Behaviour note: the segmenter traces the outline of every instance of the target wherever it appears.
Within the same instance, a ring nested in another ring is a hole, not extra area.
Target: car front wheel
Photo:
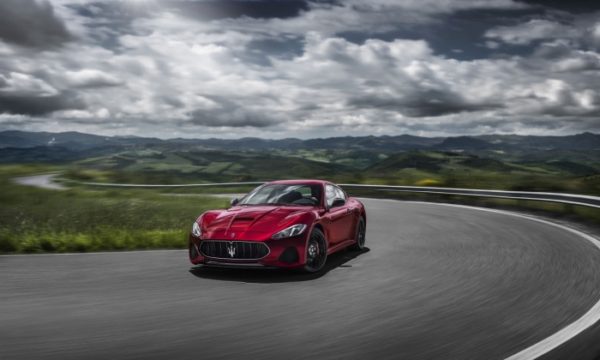
[[[311,273],[317,272],[322,269],[326,262],[327,256],[327,245],[325,237],[321,230],[315,228],[312,232],[308,241],[306,248],[306,260],[304,270]]]

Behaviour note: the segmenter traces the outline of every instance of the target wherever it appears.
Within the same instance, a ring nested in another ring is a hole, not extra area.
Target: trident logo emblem
[[[233,258],[235,255],[236,251],[235,244],[232,242],[228,242],[226,246],[227,251],[230,257]]]

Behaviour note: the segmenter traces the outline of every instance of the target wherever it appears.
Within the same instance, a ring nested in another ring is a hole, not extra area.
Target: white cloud
[[[33,96],[35,97],[44,96],[50,96],[57,95],[58,91],[53,87],[42,79],[36,78],[28,74],[16,72],[9,72],[5,75],[0,73],[0,92],[7,94],[9,93],[13,94]]]
[[[551,65],[551,69],[560,72],[571,72],[594,71],[600,70],[600,54],[590,51],[573,50],[569,54],[569,55],[555,60],[555,63]]]
[[[115,86],[121,85],[122,81],[115,76],[95,69],[83,69],[75,71],[68,71],[62,75],[69,86],[76,87],[92,87]]]
[[[578,36],[578,31],[573,27],[553,21],[542,19],[533,19],[523,23],[512,26],[498,26],[487,31],[485,35],[487,38],[500,40],[507,43],[520,45],[524,45],[536,40],[559,38],[570,38]]]

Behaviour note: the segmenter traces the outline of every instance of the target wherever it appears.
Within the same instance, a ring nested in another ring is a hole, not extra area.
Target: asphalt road
[[[62,185],[54,181],[54,179],[58,174],[41,174],[39,175],[27,176],[14,178],[14,180],[17,184],[37,187],[52,190],[64,190],[67,188]]]
[[[379,200],[365,200],[368,213],[367,244],[371,251],[360,253],[346,252],[330,257],[325,273],[315,276],[277,271],[205,269],[191,270],[184,251],[161,251],[60,255],[0,256],[0,359],[287,359],[503,359],[551,335],[580,317],[600,299],[600,251],[592,243],[566,230],[524,218],[460,207]]]

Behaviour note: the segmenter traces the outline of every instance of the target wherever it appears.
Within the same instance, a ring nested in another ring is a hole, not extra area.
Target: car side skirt
[[[356,240],[352,239],[350,239],[342,242],[332,247],[329,247],[327,253],[328,255],[332,254],[336,252],[352,245],[356,243]]]

